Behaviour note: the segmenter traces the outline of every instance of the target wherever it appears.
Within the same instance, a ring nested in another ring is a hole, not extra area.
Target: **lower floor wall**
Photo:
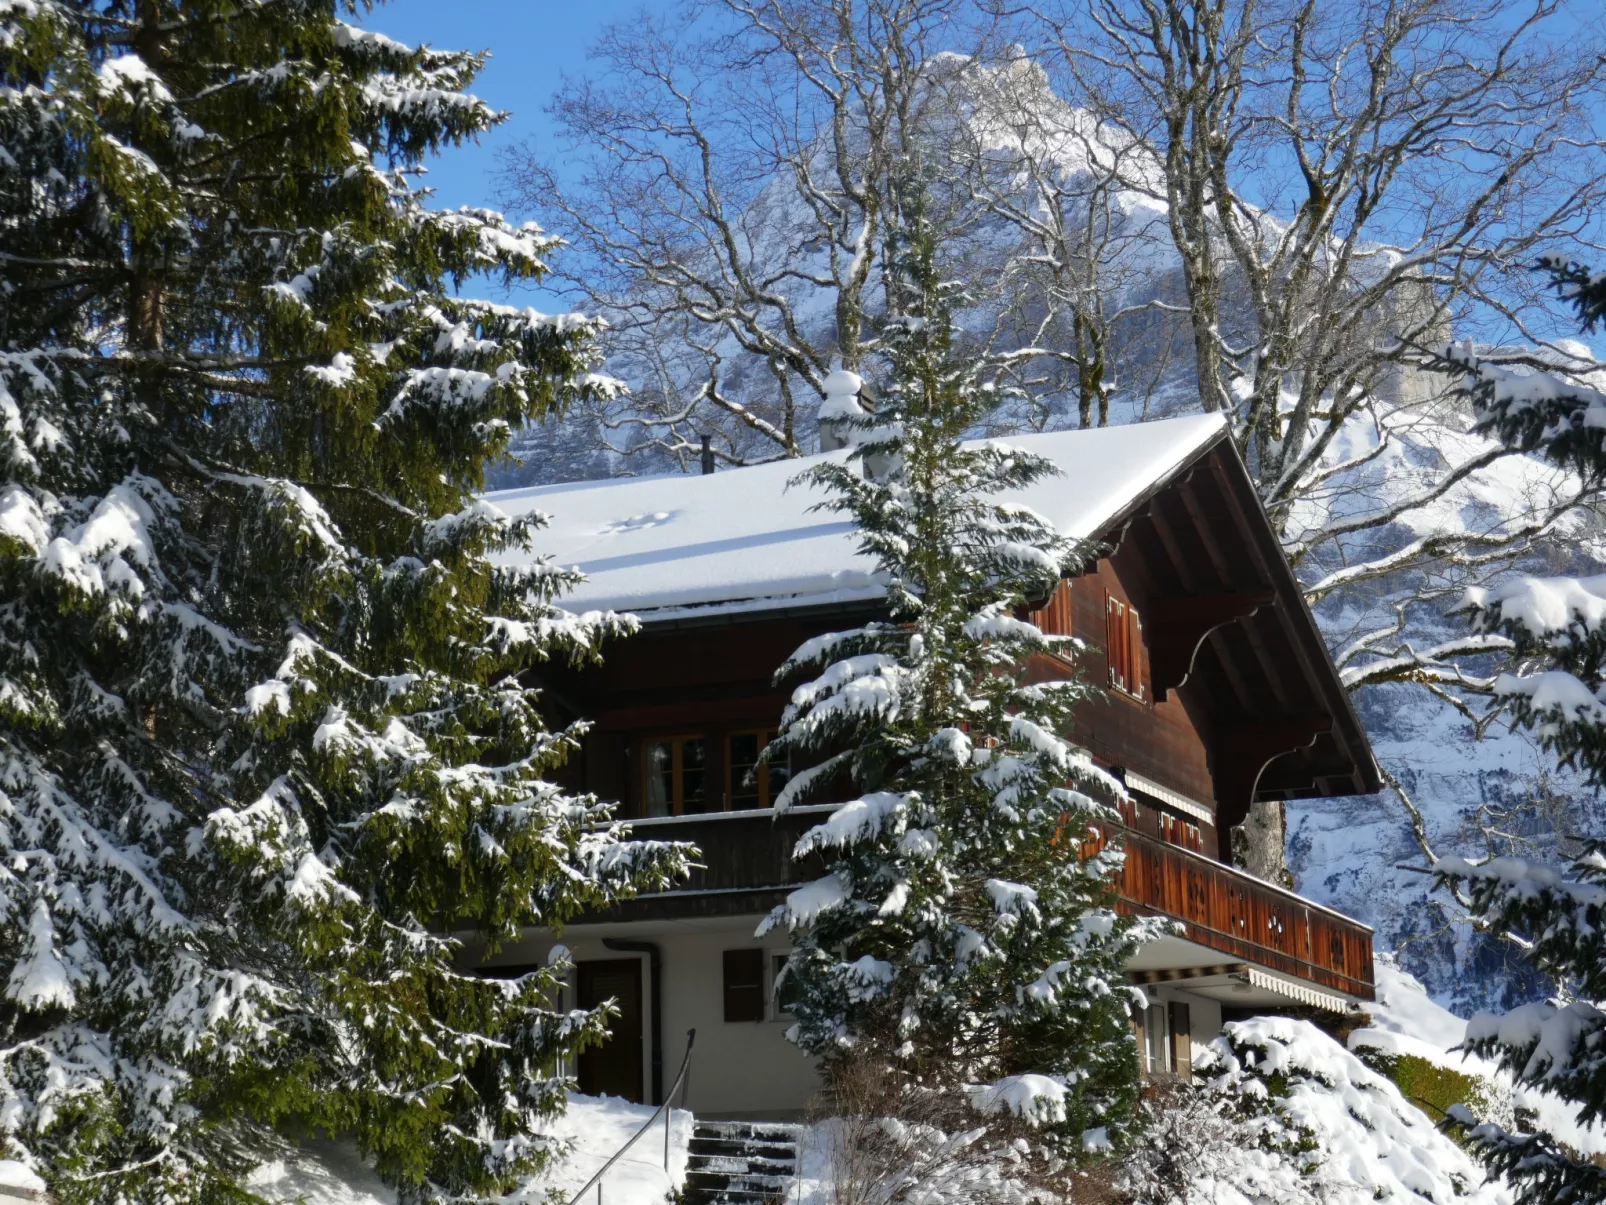
[[[1194,1063],[1208,1043],[1221,1032],[1222,1012],[1219,1002],[1170,984],[1145,986],[1143,990],[1147,1005],[1133,1007],[1133,1024],[1143,1073],[1152,1077],[1191,1077]]]
[[[573,926],[560,938],[574,964],[562,1007],[591,1007],[610,997],[619,1000],[621,1011],[611,1043],[565,1070],[579,1078],[581,1090],[655,1103],[653,1033],[658,1033],[659,1084],[665,1092],[672,1086],[684,1056],[688,1030],[697,1030],[688,1076],[687,1107],[700,1114],[733,1119],[791,1119],[805,1115],[822,1087],[815,1063],[785,1039],[790,1018],[776,1006],[775,977],[789,950],[783,933],[761,941],[752,936],[762,916]],[[1191,1074],[1192,1061],[1221,1028],[1221,1005],[1170,983],[1144,987],[1148,1007],[1133,1012],[1145,1073],[1156,1076]],[[485,970],[507,972],[547,962],[559,938],[534,932],[526,940],[505,948]],[[655,989],[659,1013],[655,1026],[652,1014]],[[660,982],[652,982],[655,962]]]
[[[587,965],[637,962],[640,986],[638,1100],[653,1104],[652,1045],[653,951],[619,949],[625,943],[654,945],[659,969],[661,1088],[669,1090],[682,1063],[689,1030],[697,1030],[688,1076],[686,1107],[700,1114],[737,1119],[795,1118],[805,1112],[821,1086],[815,1063],[784,1037],[791,1019],[775,1007],[773,990],[776,971],[789,949],[784,933],[761,942],[752,936],[762,916],[658,923],[571,926],[560,938],[574,964],[564,1006],[597,1004],[581,996],[582,979],[594,984],[600,976],[587,971]],[[580,1066],[566,1069],[579,1078],[582,1092],[619,1084],[618,1052],[605,1048],[595,1056],[581,1055]],[[558,938],[536,933],[525,941],[503,949],[488,969],[545,963]],[[630,980],[613,975],[604,981],[610,989]],[[638,1046],[630,1034],[624,1044],[633,1055]]]

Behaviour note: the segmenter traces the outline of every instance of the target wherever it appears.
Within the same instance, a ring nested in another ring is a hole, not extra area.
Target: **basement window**
[[[1146,699],[1143,669],[1142,623],[1136,608],[1112,595],[1108,595],[1106,609],[1106,650],[1110,685],[1118,691],[1137,699]]]
[[[656,738],[643,742],[642,751],[644,813],[648,818],[710,811],[706,777],[706,744],[702,735],[684,735]]]
[[[765,1019],[765,951],[755,947],[723,951],[723,984],[724,1020],[728,1023],[757,1022]]]

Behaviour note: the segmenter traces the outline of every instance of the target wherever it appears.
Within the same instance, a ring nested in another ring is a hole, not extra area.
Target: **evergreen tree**
[[[1476,863],[1457,857],[1441,858],[1435,868],[1442,880],[1462,888],[1480,922],[1525,942],[1528,960],[1557,984],[1562,995],[1499,1015],[1479,1014],[1468,1026],[1467,1048],[1498,1061],[1520,1082],[1530,1083],[1574,1104],[1585,1123],[1606,1118],[1606,872],[1606,844],[1596,842],[1574,861],[1569,874],[1507,855]],[[1470,593],[1464,607],[1476,630],[1509,640],[1509,670],[1497,677],[1495,689],[1514,717],[1565,765],[1577,768],[1596,787],[1606,786],[1606,577],[1522,577]],[[1606,394],[1542,372],[1522,372],[1481,360],[1470,351],[1450,348],[1446,365],[1464,372],[1480,430],[1596,481],[1606,476]],[[1582,1205],[1606,1200],[1606,1168],[1565,1148],[1547,1133],[1512,1133],[1461,1108],[1455,1113],[1488,1163],[1511,1179],[1533,1205]],[[1573,263],[1543,264],[1561,293],[1575,305],[1585,330],[1594,330],[1606,313],[1606,280]]]
[[[522,672],[544,657],[589,657],[619,618],[568,615],[553,603],[573,578],[549,565],[515,568],[496,554],[527,546],[532,527],[474,499],[510,428],[609,384],[587,373],[593,322],[458,297],[450,286],[479,273],[538,280],[552,240],[485,210],[433,211],[417,179],[424,154],[486,131],[500,117],[465,92],[483,56],[411,48],[343,21],[338,0],[0,0],[0,846],[0,1153],[38,1167],[60,1200],[223,1200],[275,1134],[348,1133],[413,1197],[499,1190],[548,1157],[538,1128],[563,1102],[554,1060],[604,1033],[603,1015],[552,1011],[561,966],[502,982],[469,974],[464,955],[671,878],[685,865],[682,849],[621,843],[607,806],[542,780],[573,746],[578,730],[548,731]]]
[[[1138,1067],[1123,968],[1136,939],[1133,923],[1116,916],[1109,883],[1122,855],[1084,842],[1123,788],[1060,735],[1087,688],[1075,679],[1034,681],[1025,673],[1029,657],[1074,655],[1074,641],[1045,634],[1021,616],[1027,601],[1045,597],[1086,553],[1035,512],[1003,496],[1057,472],[1051,462],[1001,443],[963,440],[998,402],[998,390],[952,352],[954,288],[938,279],[931,236],[916,213],[895,268],[901,297],[886,331],[891,361],[877,416],[857,420],[857,445],[845,459],[826,460],[800,478],[830,492],[824,507],[850,517],[887,582],[888,620],[809,640],[779,670],[778,680],[813,675],[796,689],[767,755],[813,767],[793,775],[777,807],[850,781],[857,796],[800,839],[796,856],[821,855],[829,874],[793,892],[765,923],[790,929],[794,951],[781,985],[797,1017],[791,1038],[830,1065],[884,1057],[888,1074],[919,1092],[941,1091],[1038,1129],[1042,1151],[1065,1160],[1120,1140],[1138,1097]]]

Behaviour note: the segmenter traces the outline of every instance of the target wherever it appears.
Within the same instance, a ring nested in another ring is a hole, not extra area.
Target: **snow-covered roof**
[[[551,526],[537,535],[536,552],[582,570],[589,578],[563,602],[571,609],[633,611],[648,619],[864,600],[882,593],[872,563],[857,551],[853,524],[836,513],[810,510],[825,497],[818,489],[787,484],[810,465],[848,455],[843,451],[708,474],[617,479],[493,492],[486,499],[511,515],[537,510],[551,517]],[[1051,459],[1062,471],[1012,498],[1031,506],[1071,537],[1091,537],[1213,442],[1225,428],[1220,415],[1201,415],[1100,429],[1013,437],[1003,441]]]

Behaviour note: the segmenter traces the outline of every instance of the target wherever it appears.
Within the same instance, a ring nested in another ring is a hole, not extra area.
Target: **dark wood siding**
[[[1103,765],[1131,770],[1214,811],[1215,799],[1206,732],[1201,719],[1205,708],[1198,691],[1185,686],[1171,692],[1164,701],[1156,702],[1151,691],[1144,700],[1125,692],[1105,688],[1110,674],[1105,641],[1108,598],[1142,609],[1144,601],[1125,585],[1110,557],[1071,584],[1072,625],[1086,645],[1075,666],[1054,657],[1037,657],[1028,666],[1028,678],[1041,681],[1075,674],[1099,690],[1077,710],[1070,735]],[[1206,854],[1220,852],[1214,826],[1191,817],[1201,828]],[[1147,653],[1140,649],[1146,677]]]

